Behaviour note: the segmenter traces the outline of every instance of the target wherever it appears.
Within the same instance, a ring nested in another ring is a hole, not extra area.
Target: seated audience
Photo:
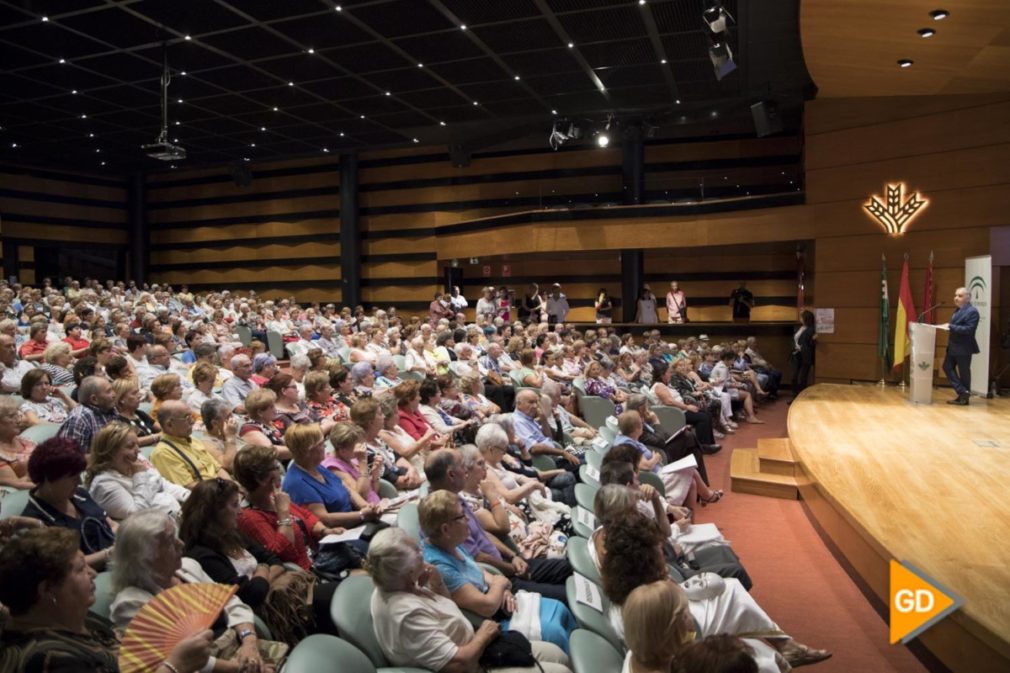
[[[217,386],[218,368],[210,362],[198,362],[191,368],[191,376],[193,383],[193,388],[185,397],[185,401],[193,412],[199,414],[204,403],[212,399],[224,399],[213,390]]]
[[[227,379],[222,386],[221,396],[232,405],[236,413],[245,414],[244,400],[251,392],[259,387],[252,379],[252,364],[247,355],[235,355],[229,360],[233,376]]]
[[[319,423],[324,433],[329,432],[336,423],[348,420],[349,416],[349,407],[333,395],[333,389],[330,384],[330,376],[327,372],[319,371],[314,371],[306,374],[304,381],[304,398],[306,403],[309,422]]]
[[[702,445],[702,450],[707,453],[714,453],[721,449],[720,445],[716,444],[713,432],[713,420],[710,413],[696,405],[687,404],[679,392],[670,386],[673,374],[672,368],[665,363],[655,365],[653,375],[653,384],[650,390],[651,395],[662,405],[676,407],[684,412],[687,423],[693,427],[698,440]]]
[[[71,439],[57,437],[44,441],[36,447],[28,461],[28,473],[31,480],[36,485],[31,491],[28,503],[21,514],[26,517],[38,519],[46,526],[70,529],[77,534],[81,550],[86,556],[88,564],[96,570],[104,569],[109,560],[112,546],[116,538],[116,526],[81,484],[81,474],[86,468],[85,455]]]
[[[535,595],[532,601],[520,604],[512,593],[510,580],[503,575],[493,574],[480,568],[461,545],[470,535],[464,508],[469,507],[457,495],[444,490],[432,492],[422,500],[418,508],[420,526],[425,538],[422,547],[424,560],[434,566],[441,576],[452,600],[461,608],[485,618],[505,617],[498,620],[507,629],[509,620],[522,605],[527,609],[535,609],[539,619],[542,639],[555,644],[567,652],[569,634],[578,626],[564,603]]]
[[[378,483],[383,470],[384,458],[382,454],[373,454],[369,455],[364,440],[364,433],[358,425],[350,422],[343,422],[335,425],[329,435],[333,453],[322,462],[322,466],[339,477],[350,496],[353,506],[357,509],[371,505],[382,511],[380,504],[381,499],[378,493]]]
[[[183,543],[178,539],[176,525],[173,519],[160,510],[145,510],[134,514],[123,522],[115,549],[112,567],[112,588],[115,597],[110,607],[111,620],[117,629],[125,630],[141,608],[162,591],[181,584],[194,583],[214,583],[197,561],[183,556]],[[222,612],[226,620],[227,631],[213,643],[207,668],[217,673],[259,673],[266,670],[255,629],[253,611],[236,596],[231,596]]]
[[[273,391],[268,388],[258,388],[250,393],[245,400],[245,409],[249,420],[239,427],[239,437],[247,444],[266,446],[270,445],[277,449],[279,458],[285,461],[290,460],[291,456],[284,443],[283,421],[278,419],[276,408],[276,396]]]
[[[340,478],[322,466],[325,455],[325,438],[317,424],[291,426],[285,436],[285,442],[293,459],[283,481],[283,488],[293,502],[307,508],[328,527],[354,527],[364,522],[378,519],[380,511],[370,504],[356,509],[350,494]]]
[[[485,649],[500,633],[500,625],[490,620],[484,620],[476,630],[451,599],[450,593],[437,570],[424,561],[418,545],[402,529],[392,528],[379,532],[373,540],[368,553],[368,569],[376,587],[371,599],[370,608],[375,634],[384,655],[394,666],[411,666],[433,671],[475,671],[481,668],[479,661]],[[561,649],[552,644],[538,641],[532,643],[538,667],[508,670],[533,672],[541,670],[547,673],[569,673],[568,658]]]
[[[293,377],[288,372],[278,372],[271,377],[264,387],[272,391],[276,398],[275,405],[276,417],[273,424],[283,432],[293,424],[313,422],[306,408],[305,404],[301,401],[298,386]]]
[[[154,402],[151,408],[151,415],[156,417],[159,409],[162,403],[167,400],[179,400],[183,399],[183,391],[181,377],[177,374],[171,373],[169,374],[163,374],[157,377],[151,382],[150,389],[151,393],[154,398]],[[195,412],[193,417],[199,420],[199,412]]]
[[[238,420],[233,414],[231,406],[221,398],[216,398],[205,401],[200,410],[202,425],[205,430],[201,441],[206,449],[224,469],[230,471],[235,457],[238,451],[238,435],[239,425]]]
[[[152,508],[157,508],[172,516],[177,516],[190,491],[183,487],[168,481],[148,462],[140,458],[138,438],[133,428],[124,423],[116,421],[104,427],[95,438],[88,457],[88,466],[83,480],[96,503],[105,510],[112,519],[120,521],[136,511]]]
[[[399,489],[407,490],[419,487],[424,480],[422,476],[410,461],[400,455],[380,436],[386,424],[386,413],[387,409],[395,418],[395,397],[388,393],[375,398],[360,400],[351,408],[351,421],[363,431],[363,442],[370,460],[372,456],[382,457],[382,470],[381,477]],[[407,435],[407,441],[413,441]]]
[[[50,374],[41,368],[37,368],[25,373],[21,380],[21,395],[24,400],[20,407],[20,411],[24,418],[25,425],[29,426],[45,423],[61,424],[66,420],[70,411],[77,405],[61,388],[53,386]]]
[[[114,407],[116,394],[111,383],[106,379],[96,376],[90,376],[83,379],[78,389],[77,406],[71,411],[59,430],[58,435],[73,440],[82,452],[87,452],[97,432],[118,416]]]
[[[157,443],[160,439],[160,427],[148,413],[140,408],[142,400],[142,394],[137,379],[133,378],[122,378],[113,381],[113,389],[115,393],[115,407],[117,414],[116,420],[126,423],[134,428],[141,446],[149,446]]]
[[[49,373],[55,385],[60,386],[74,383],[73,373],[70,367],[73,361],[73,357],[71,353],[71,347],[65,342],[56,342],[46,347],[43,356],[43,361],[38,367]]]
[[[622,610],[626,642],[628,646],[622,673],[670,673],[681,653],[695,638],[695,623],[688,606],[688,599],[683,589],[675,583],[664,579],[639,586],[629,593]]]
[[[201,441],[192,436],[194,423],[192,415],[186,404],[180,401],[167,401],[160,410],[158,420],[163,429],[159,442],[154,449],[150,457],[150,461],[166,479],[175,484],[191,488],[200,481],[219,477],[230,479],[229,475]]]
[[[34,485],[27,477],[27,470],[28,460],[35,446],[33,442],[19,435],[21,429],[19,424],[20,416],[17,404],[13,399],[6,397],[0,397],[0,485],[18,489],[28,489]]]
[[[26,530],[0,548],[0,601],[11,613],[0,635],[0,663],[5,671],[118,671],[119,640],[108,619],[89,610],[95,601],[94,570],[88,565],[73,531],[56,528]],[[151,669],[153,673],[196,673],[204,669],[210,651],[212,632],[207,630],[183,639],[177,644],[163,664]]]

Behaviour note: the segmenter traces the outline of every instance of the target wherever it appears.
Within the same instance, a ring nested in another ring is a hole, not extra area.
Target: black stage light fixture
[[[702,18],[712,33],[721,33],[726,32],[728,21],[734,20],[732,16],[723,6],[720,0],[707,0],[705,8],[703,11]]]
[[[725,34],[723,34],[709,47],[709,57],[712,63],[717,80],[721,80],[726,76],[736,70],[737,66],[733,58],[734,57]]]

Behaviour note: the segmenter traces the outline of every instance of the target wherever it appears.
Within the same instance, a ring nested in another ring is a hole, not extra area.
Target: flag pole
[[[901,368],[902,369],[899,387],[903,394],[906,390],[906,377],[909,373],[910,367],[906,367],[903,360]],[[908,266],[909,258],[909,253],[905,252],[904,255],[905,268]],[[910,353],[905,353],[905,360],[907,360]],[[899,301],[901,301],[901,297],[899,297]]]

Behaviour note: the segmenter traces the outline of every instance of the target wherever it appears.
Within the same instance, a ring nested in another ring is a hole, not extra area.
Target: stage
[[[889,560],[908,561],[965,599],[963,607],[922,634],[919,640],[953,671],[1010,671],[1010,399],[972,399],[969,408],[944,404],[953,394],[948,390],[934,390],[934,405],[912,405],[904,392],[894,387],[819,384],[804,391],[792,405],[787,419],[791,446],[810,483],[800,487],[802,497],[819,526],[885,606],[889,600]]]

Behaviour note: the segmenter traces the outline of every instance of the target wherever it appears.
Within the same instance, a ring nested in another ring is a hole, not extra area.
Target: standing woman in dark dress
[[[605,288],[600,288],[595,304],[596,320],[596,324],[611,324],[612,320],[612,312],[613,304]]]
[[[519,307],[519,321],[525,323],[540,323],[541,313],[545,307],[543,299],[539,293],[539,286],[535,283],[531,283]]]
[[[792,387],[794,397],[799,395],[807,385],[811,369],[815,361],[816,332],[814,315],[811,311],[807,310],[801,313],[801,325],[794,334],[794,348],[791,358],[793,373]]]

